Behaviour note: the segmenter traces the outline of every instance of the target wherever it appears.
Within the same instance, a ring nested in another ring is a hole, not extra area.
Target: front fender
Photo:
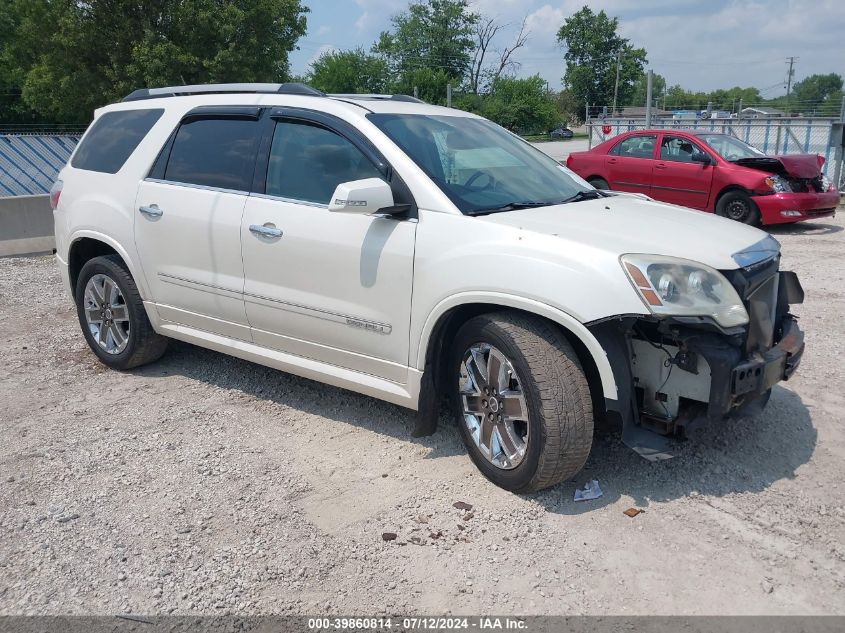
[[[422,329],[418,347],[412,351],[413,366],[421,371],[425,369],[426,354],[433,331],[440,318],[450,310],[462,305],[473,304],[494,304],[521,310],[547,318],[557,323],[578,338],[589,352],[600,376],[604,398],[612,400],[617,400],[617,387],[611,367],[606,354],[600,343],[586,327],[572,316],[559,309],[535,300],[504,293],[480,291],[476,292],[463,292],[452,295],[438,303],[426,318]]]

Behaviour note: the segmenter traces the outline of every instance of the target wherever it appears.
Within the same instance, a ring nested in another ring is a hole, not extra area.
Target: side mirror
[[[694,151],[691,156],[692,163],[693,162],[703,163],[705,165],[710,165],[714,163],[713,159],[707,153],[700,151]]]
[[[380,212],[385,213],[395,212],[395,205],[391,188],[385,181],[378,178],[370,178],[342,183],[337,186],[328,205],[329,211],[335,212],[367,215]]]

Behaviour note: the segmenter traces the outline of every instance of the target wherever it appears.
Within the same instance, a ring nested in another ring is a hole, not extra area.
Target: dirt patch
[[[671,461],[650,465],[627,449],[616,434],[597,433],[590,461],[579,477],[533,497],[514,496],[489,484],[471,464],[449,419],[433,438],[411,439],[412,413],[398,407],[176,342],[161,362],[126,374],[105,370],[86,349],[76,318],[50,257],[0,260],[0,614],[136,613],[441,613],[552,614],[845,613],[845,506],[843,416],[845,398],[845,234],[841,218],[772,231],[783,244],[783,268],[797,270],[807,292],[807,302],[796,310],[807,335],[807,351],[797,376],[777,388],[764,415],[699,429]],[[596,501],[574,503],[573,491],[595,477],[605,494]],[[631,507],[647,510],[632,520],[623,512]]]

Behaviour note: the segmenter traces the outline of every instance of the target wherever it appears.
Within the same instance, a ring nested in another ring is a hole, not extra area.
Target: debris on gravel
[[[0,258],[0,614],[396,614],[400,613],[637,614],[845,614],[845,431],[842,424],[845,400],[845,222],[838,218],[771,230],[783,246],[783,269],[796,270],[806,291],[806,302],[794,309],[806,334],[806,353],[797,375],[774,389],[768,408],[756,418],[727,420],[693,431],[689,440],[675,445],[676,458],[651,464],[624,447],[617,431],[597,431],[588,463],[579,478],[531,496],[513,495],[488,483],[466,455],[454,423],[444,412],[435,436],[412,439],[412,411],[174,341],[161,361],[129,372],[109,371],[87,349],[73,308],[51,257]],[[572,501],[578,483],[599,479],[604,496],[585,504]],[[618,516],[628,508],[647,510],[630,523]]]

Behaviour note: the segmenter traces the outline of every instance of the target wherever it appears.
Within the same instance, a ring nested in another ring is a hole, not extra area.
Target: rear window
[[[207,186],[240,191],[249,191],[253,173],[260,130],[259,122],[254,119],[224,118],[193,119],[181,125],[174,140],[164,177],[167,181]]]
[[[108,112],[102,115],[95,121],[74,155],[71,164],[74,168],[112,174],[117,173],[153,126],[163,114],[164,109],[145,109]]]

